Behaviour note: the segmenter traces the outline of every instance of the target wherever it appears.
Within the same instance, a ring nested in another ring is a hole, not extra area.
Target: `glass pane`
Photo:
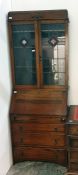
[[[18,25],[13,25],[12,27],[13,41],[14,57],[14,61],[15,77],[15,81],[17,85],[35,85],[37,83],[36,74],[36,63],[35,46],[35,38],[34,25],[32,24],[20,24]]]
[[[65,37],[64,24],[41,24],[41,37],[42,53],[42,57],[43,73],[43,83],[46,85],[64,85],[65,83]]]
[[[65,45],[62,45],[60,41],[59,43],[61,44],[58,44],[58,49],[57,47],[58,51],[58,58],[65,58]]]

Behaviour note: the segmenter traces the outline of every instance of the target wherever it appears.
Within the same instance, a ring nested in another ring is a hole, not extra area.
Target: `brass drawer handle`
[[[54,132],[55,130],[57,133],[58,129],[59,128],[54,128]]]
[[[14,89],[13,93],[16,94],[19,92],[15,90]]]
[[[66,121],[66,119],[67,118],[63,117],[62,116],[61,121]]]
[[[59,142],[55,139],[54,142],[56,144]]]

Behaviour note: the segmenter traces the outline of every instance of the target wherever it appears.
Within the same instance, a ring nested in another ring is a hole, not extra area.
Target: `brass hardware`
[[[74,121],[70,120],[68,121],[71,123]]]
[[[10,20],[12,20],[12,17],[10,16],[7,18]]]
[[[58,131],[58,128],[54,128],[55,131]]]
[[[66,119],[67,118],[63,117],[62,116],[61,121],[65,121]]]
[[[17,94],[17,91],[15,90],[12,92],[15,94]]]

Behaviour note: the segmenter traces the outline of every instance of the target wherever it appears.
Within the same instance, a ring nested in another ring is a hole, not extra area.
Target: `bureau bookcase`
[[[65,125],[67,114],[67,101],[68,79],[68,18],[68,14],[67,10],[52,10],[48,11],[39,11],[17,12],[8,12],[8,23],[10,54],[11,61],[12,79],[12,93],[10,109],[10,119],[11,133],[12,143],[13,159],[14,163],[22,161],[29,160],[49,161],[65,165],[67,162],[66,137],[66,129]]]

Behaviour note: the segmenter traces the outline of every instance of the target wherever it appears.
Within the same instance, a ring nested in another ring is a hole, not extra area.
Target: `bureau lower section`
[[[22,146],[18,147],[15,147],[13,151],[14,158],[14,162],[16,162],[28,160],[33,160],[37,161],[35,160],[39,161],[37,160],[41,161],[39,160],[44,161],[49,161],[65,165],[66,164],[66,160],[67,154],[66,150],[60,149],[53,149],[50,147],[42,147],[32,146],[34,147],[30,146]]]
[[[66,137],[65,118],[62,116],[51,116],[27,115],[14,115],[14,114],[10,116],[11,122],[11,129],[12,141],[13,155],[14,163],[26,160],[33,160],[50,161],[61,164],[66,165],[67,161],[66,141]]]

